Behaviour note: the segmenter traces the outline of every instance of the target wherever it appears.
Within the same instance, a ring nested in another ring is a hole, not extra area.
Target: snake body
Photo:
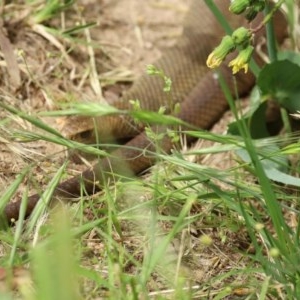
[[[166,107],[168,112],[172,112],[176,103],[180,103],[180,109],[176,116],[182,120],[198,128],[209,129],[220,117],[227,108],[227,103],[214,72],[208,69],[206,65],[207,56],[220,41],[224,32],[208,8],[203,0],[194,0],[185,19],[183,33],[174,47],[166,51],[162,57],[154,64],[158,69],[162,69],[166,75],[172,79],[172,88],[169,94],[163,92],[163,80],[156,76],[143,75],[134,84],[119,100],[109,104],[123,110],[128,110],[132,108],[129,100],[139,99],[141,108],[145,110],[158,111],[161,106]],[[91,169],[86,170],[80,175],[60,183],[55,189],[53,197],[71,198],[80,196],[83,182],[87,193],[92,194],[98,191],[112,173],[122,176],[126,176],[140,173],[155,162],[155,155],[144,155],[146,149],[148,153],[155,153],[156,147],[151,142],[143,130],[143,126],[137,126],[135,122],[127,116],[117,116],[113,115],[95,119],[98,135],[102,143],[112,136],[115,138],[128,137],[132,138],[125,146],[113,151],[110,157],[102,159]],[[233,28],[246,24],[242,17],[234,16],[228,12],[229,1],[221,0],[214,1],[230,23]],[[250,74],[236,74],[237,89],[240,96],[247,93],[254,84],[254,76]],[[4,211],[5,217],[9,220],[18,218],[20,205],[20,201],[8,203]],[[232,92],[234,92],[233,77],[231,71],[226,65],[219,69]],[[275,28],[280,40],[284,36],[285,21],[281,14],[275,20]],[[28,198],[26,217],[30,214],[41,196],[35,194]],[[172,141],[166,134],[160,144],[164,152],[169,153],[172,148]],[[166,127],[156,127],[155,130],[161,133],[165,133]],[[260,32],[255,36],[256,40],[265,33]]]

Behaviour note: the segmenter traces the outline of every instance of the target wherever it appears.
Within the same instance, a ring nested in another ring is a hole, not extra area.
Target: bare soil
[[[73,101],[103,101],[103,97],[111,97],[110,85],[120,82],[131,82],[145,71],[145,65],[153,62],[159,57],[164,48],[172,46],[182,29],[180,24],[187,10],[190,1],[182,0],[115,0],[79,0],[72,8],[46,23],[49,27],[67,30],[79,23],[94,24],[88,31],[83,31],[72,40],[64,39],[55,34],[50,34],[39,24],[35,24],[32,18],[33,10],[20,1],[2,5],[3,25],[2,30],[9,40],[14,50],[14,56],[17,61],[22,83],[16,84],[7,62],[2,54],[0,64],[0,89],[1,97],[8,104],[34,116],[39,112],[58,109],[62,103]],[[0,108],[0,187],[3,192],[23,169],[29,166],[36,186],[46,185],[66,158],[66,153],[64,147],[41,141],[26,143],[24,135],[16,135],[18,131],[36,131],[32,124]],[[214,247],[204,250],[198,239],[191,237],[194,244],[190,271],[194,280],[200,282],[234,266],[240,257],[231,251],[234,247],[248,238],[239,233],[226,237],[231,239],[225,244],[220,241],[219,234],[211,232],[211,236],[215,238]],[[208,164],[214,164],[221,169],[228,166],[228,161],[232,161],[229,153],[228,158],[214,156],[203,161]],[[59,130],[62,118],[40,117],[46,124]],[[227,123],[231,116],[226,116],[213,130],[220,133],[225,132]],[[76,174],[87,166],[71,164],[67,167],[70,174]],[[92,70],[96,65],[96,74],[100,77],[101,90],[94,78]],[[28,181],[25,181],[17,197],[21,196]],[[95,254],[101,245],[91,244]],[[92,52],[88,46],[89,42],[93,45]],[[201,247],[201,257],[196,253]]]
[[[41,111],[58,109],[62,103],[73,101],[101,102],[106,97],[114,97],[114,93],[108,87],[118,82],[131,82],[145,71],[145,66],[158,58],[164,48],[172,46],[181,31],[181,22],[188,8],[189,1],[172,0],[166,1],[141,1],[132,0],[104,1],[82,0],[59,17],[52,19],[47,25],[55,28],[67,30],[75,26],[79,23],[94,24],[88,33],[83,31],[79,36],[82,40],[63,40],[47,33],[40,24],[30,24],[33,11],[24,4],[10,4],[3,7],[4,18],[3,31],[10,41],[14,51],[14,56],[17,61],[21,78],[21,82],[18,86],[14,85],[13,75],[9,71],[5,59],[2,59],[0,88],[3,99],[11,105],[33,115]],[[0,181],[0,187],[4,187],[14,180],[16,176],[30,162],[34,162],[33,172],[41,185],[45,174],[51,175],[66,157],[62,147],[40,141],[28,143],[22,143],[22,139],[11,135],[11,129],[32,130],[32,125],[0,109],[0,168],[1,172]],[[59,130],[64,118],[41,118],[45,123]],[[102,90],[97,86],[91,70],[95,64],[96,73],[99,77]],[[87,45],[90,38],[93,49],[91,53]],[[21,13],[19,14],[12,14],[13,9]],[[85,124],[74,124],[79,128]]]

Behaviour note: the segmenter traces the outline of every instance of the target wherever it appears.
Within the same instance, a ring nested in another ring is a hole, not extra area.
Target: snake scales
[[[194,0],[190,10],[185,19],[183,32],[175,46],[165,52],[161,59],[156,62],[155,66],[163,70],[165,74],[173,80],[171,94],[163,93],[163,82],[161,78],[144,75],[117,101],[111,104],[120,109],[126,110],[131,108],[130,99],[139,99],[142,110],[158,111],[161,106],[165,106],[169,112],[173,110],[176,103],[180,103],[180,111],[176,116],[186,122],[203,129],[209,129],[220,117],[228,106],[214,73],[206,67],[206,60],[208,55],[219,42],[224,32],[202,0]],[[115,138],[126,137],[132,138],[126,145],[112,152],[111,157],[100,160],[94,167],[83,172],[80,176],[74,177],[59,184],[55,189],[53,197],[70,198],[80,196],[82,183],[84,181],[86,193],[91,194],[99,190],[112,171],[121,176],[125,176],[139,173],[147,168],[155,162],[155,155],[143,155],[146,148],[148,153],[155,153],[155,147],[144,132],[142,127],[137,125],[127,116],[107,116],[95,119],[98,134],[100,141],[104,141],[111,136]],[[234,16],[228,12],[229,1],[221,0],[215,0],[216,3],[233,28],[241,26],[246,22],[240,17]],[[254,83],[254,75],[241,73],[235,76],[239,95],[247,93]],[[4,211],[7,220],[18,219],[21,200],[8,204]],[[285,32],[285,21],[281,14],[275,18],[275,29],[279,39],[282,39]],[[230,69],[226,65],[219,68],[233,93],[233,77]],[[28,198],[26,217],[30,214],[41,196],[36,194]],[[161,149],[168,153],[172,148],[172,141],[166,134],[161,142]],[[259,39],[263,32],[258,32],[255,37],[255,41]],[[165,127],[157,127],[158,132],[165,132]]]

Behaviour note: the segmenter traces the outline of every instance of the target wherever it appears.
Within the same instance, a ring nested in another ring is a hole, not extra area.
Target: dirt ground
[[[60,18],[55,18],[47,25],[67,30],[79,23],[93,24],[88,33],[84,31],[80,36],[80,41],[55,38],[55,35],[49,35],[40,24],[34,24],[30,19],[32,12],[30,8],[20,4],[13,4],[4,6],[4,13],[13,10],[22,10],[22,14],[9,16],[4,18],[3,31],[10,41],[18,64],[21,80],[19,84],[15,84],[4,59],[0,65],[2,73],[0,91],[5,102],[26,112],[33,115],[39,112],[59,109],[60,105],[69,101],[100,102],[108,98],[116,96],[113,86],[117,83],[130,83],[145,71],[145,66],[155,61],[164,49],[173,45],[182,31],[181,23],[188,9],[190,1],[172,0],[156,1],[152,0],[144,1],[142,6],[138,0],[98,1],[81,0],[70,10]],[[49,181],[67,155],[64,147],[43,141],[25,142],[27,137],[13,135],[10,129],[21,130],[32,130],[34,126],[0,108],[0,188],[4,188],[15,179],[17,175],[32,161],[32,171],[39,185],[43,185]],[[64,135],[71,135],[84,128],[83,122],[69,122],[71,126],[65,126],[65,118],[55,117],[40,117],[45,123],[60,131],[64,125]],[[229,112],[212,130],[221,133],[225,132],[228,121],[231,117]],[[228,161],[215,156],[206,160],[208,164],[214,163],[221,168],[228,167]],[[85,168],[85,165],[70,164],[69,169],[70,174],[76,174]],[[87,46],[87,40],[92,43],[93,48]],[[100,84],[95,78],[95,73],[100,79]]]
[[[32,8],[26,6],[20,1],[2,5],[3,23],[2,31],[9,39],[17,61],[21,79],[19,84],[13,77],[3,56],[1,54],[0,73],[0,90],[2,101],[21,110],[33,115],[39,112],[57,110],[61,104],[72,100],[94,102],[103,101],[103,97],[115,97],[110,86],[116,82],[129,83],[145,70],[145,65],[156,60],[164,48],[172,46],[182,29],[180,24],[188,8],[190,1],[184,0],[114,0],[79,0],[73,8],[50,21],[49,26],[66,30],[73,27],[78,23],[94,24],[88,31],[82,31],[74,40],[62,39],[54,34],[50,36],[40,24],[33,23]],[[66,157],[66,152],[63,147],[42,141],[26,142],[26,137],[20,132],[35,130],[31,124],[0,108],[0,187],[3,192],[23,169],[29,166],[36,185],[42,186],[48,183]],[[238,259],[225,251],[224,260],[218,258],[215,263],[216,267],[211,269],[213,273],[222,268],[230,268],[230,264]],[[45,123],[60,131],[62,118],[40,117]],[[68,167],[69,174],[77,174],[87,166],[71,163]],[[216,256],[219,250],[215,248],[216,253],[207,253],[207,259],[203,256],[198,263],[201,267],[211,261],[211,257]],[[221,133],[226,130],[227,119],[223,119],[213,130]],[[218,167],[227,166],[227,161],[222,155],[222,159],[217,157],[211,158]],[[205,271],[195,271],[200,281]],[[100,79],[101,87],[95,79],[95,73]],[[212,163],[208,157],[205,163]],[[94,47],[88,47],[88,43],[92,43]],[[22,195],[22,187],[17,196]]]
[[[90,31],[81,35],[82,40],[78,42],[74,41],[60,40],[50,35],[38,24],[30,24],[30,18],[32,11],[24,5],[13,4],[4,6],[4,13],[15,9],[23,12],[17,16],[13,14],[4,18],[3,31],[10,41],[17,59],[21,77],[21,84],[15,85],[4,60],[2,60],[0,89],[3,98],[6,102],[28,113],[33,114],[41,111],[58,109],[59,105],[71,100],[93,102],[106,101],[101,97],[111,97],[115,95],[110,90],[106,91],[106,87],[116,82],[131,82],[145,70],[145,66],[159,57],[163,48],[172,46],[181,31],[181,22],[188,8],[189,1],[172,0],[166,1],[144,1],[142,6],[138,0],[98,1],[81,0],[77,2],[76,9],[51,21],[49,25],[67,29],[75,26],[77,22],[94,24]],[[33,171],[43,183],[44,174],[51,174],[65,157],[65,153],[61,147],[39,141],[32,143],[22,143],[22,139],[11,135],[10,128],[30,130],[33,126],[0,109],[0,187],[3,188],[9,184],[21,170],[31,162],[38,162]],[[60,130],[63,119],[59,118],[45,118],[41,119],[51,126]],[[94,79],[91,70],[96,65],[95,73],[99,76],[102,90]],[[85,44],[90,38],[93,45],[92,51]],[[82,124],[77,124],[73,130],[77,130]],[[29,18],[28,24],[24,18]]]

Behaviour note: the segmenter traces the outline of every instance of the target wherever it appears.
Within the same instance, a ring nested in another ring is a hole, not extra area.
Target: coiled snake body
[[[169,95],[163,92],[163,82],[161,78],[145,75],[135,82],[131,89],[123,95],[121,99],[112,104],[120,109],[131,109],[130,99],[139,99],[142,109],[156,111],[163,105],[171,112],[176,103],[180,103],[180,111],[176,116],[184,121],[202,129],[208,129],[218,120],[228,106],[214,73],[207,68],[206,63],[207,56],[220,41],[224,32],[202,0],[194,0],[190,10],[185,19],[183,34],[173,48],[165,52],[161,59],[154,63],[156,67],[163,70],[166,75],[172,79],[172,89]],[[133,137],[126,145],[113,152],[110,158],[104,158],[91,169],[84,171],[80,176],[74,177],[58,185],[54,192],[53,197],[60,197],[67,198],[80,196],[81,190],[81,182],[84,182],[87,193],[91,194],[99,190],[109,173],[113,172],[123,176],[130,174],[137,174],[146,169],[155,162],[155,157],[142,155],[144,150],[155,153],[155,147],[144,132],[142,127],[138,127],[129,117],[106,116],[96,120],[98,135],[103,140],[110,136],[117,138],[124,137]],[[241,17],[234,16],[228,12],[229,1],[221,0],[215,0],[216,4],[234,29],[246,23]],[[235,76],[239,95],[246,94],[254,83],[254,75],[241,73]],[[18,218],[20,205],[20,201],[8,203],[4,211],[5,217],[9,220]],[[275,29],[280,40],[285,32],[285,22],[282,15],[277,15],[275,22]],[[230,69],[225,65],[219,69],[229,86],[233,92],[233,77]],[[26,213],[26,217],[30,214],[41,196],[36,194],[29,197]],[[166,135],[160,145],[165,152],[170,152],[172,148],[172,142]],[[264,33],[259,32],[255,37],[257,41]],[[163,132],[166,128],[158,127],[159,131]]]

